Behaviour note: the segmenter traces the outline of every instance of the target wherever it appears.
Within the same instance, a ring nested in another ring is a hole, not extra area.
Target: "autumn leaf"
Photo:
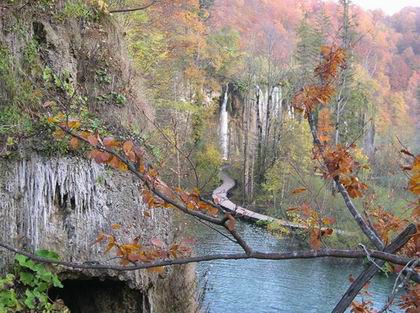
[[[318,229],[312,229],[310,233],[310,241],[309,241],[311,248],[315,250],[319,250],[321,246],[320,234]]]
[[[105,147],[110,148],[116,148],[120,146],[120,143],[113,137],[106,137],[103,139],[103,143]]]
[[[144,163],[140,163],[138,170],[141,174],[144,174],[145,172],[145,167]]]
[[[66,126],[71,129],[76,129],[80,128],[81,124],[82,123],[78,120],[74,119],[68,121]]]
[[[116,240],[114,236],[109,236],[108,244],[104,253],[105,254],[107,254],[112,248],[116,246]]]
[[[148,271],[152,273],[163,273],[165,271],[165,267],[161,266],[157,267],[148,268],[147,271]]]
[[[296,188],[298,189],[294,189],[291,193],[294,195],[299,194],[306,191],[308,189],[304,188]]]
[[[152,240],[151,238],[151,243],[155,246],[159,248],[165,248],[166,245],[165,244],[163,241],[157,238],[153,238]]]
[[[325,225],[331,225],[335,223],[335,218],[330,216],[326,216],[328,217],[324,217],[322,220],[322,223]]]
[[[154,198],[153,194],[150,191],[146,190],[145,190],[143,194],[143,199],[145,203],[146,203],[149,208],[152,208],[154,204],[155,201]]]
[[[120,259],[120,264],[123,266],[127,266],[130,262],[131,261],[127,258],[124,258]]]
[[[47,120],[48,123],[56,123],[57,121],[55,117],[48,117]]]
[[[207,210],[208,213],[213,216],[217,216],[219,213],[219,209],[217,207],[213,206],[209,206]]]
[[[91,158],[95,160],[95,162],[100,163],[98,164],[107,163],[112,159],[113,156],[110,154],[109,153],[98,150],[95,149],[95,150],[90,151],[88,155]]]
[[[127,165],[118,158],[119,157],[113,156],[110,162],[109,161],[109,165],[115,169],[123,171],[127,171],[128,169]]]
[[[333,233],[333,229],[331,228],[323,228],[321,232],[321,236],[329,236]]]
[[[170,248],[169,250],[170,254],[173,258],[176,258],[178,255],[178,250],[180,246],[177,244],[173,244]]]
[[[130,243],[132,244],[125,244],[121,245],[119,249],[123,252],[124,255],[128,255],[140,250],[141,249],[141,245],[134,243]]]
[[[69,143],[71,149],[73,150],[77,150],[80,146],[80,142],[78,138],[74,137],[72,137]]]
[[[89,131],[83,130],[85,131],[81,131],[79,134],[80,136],[86,140],[87,140],[90,135],[91,135],[93,134]]]
[[[158,173],[156,169],[152,168],[148,171],[148,175],[153,178],[156,178],[158,175]]]
[[[114,231],[115,230],[121,229],[122,226],[119,224],[112,224],[111,227]]]
[[[89,143],[90,144],[94,146],[96,146],[98,144],[98,140],[97,136],[96,136],[92,134],[90,134],[87,138],[87,139]]]
[[[93,244],[96,244],[101,242],[105,240],[106,239],[106,235],[104,233],[100,232],[100,233]]]
[[[125,154],[129,154],[128,153],[133,151],[133,149],[134,145],[132,141],[131,140],[129,141],[125,141],[123,145],[123,150]]]
[[[187,209],[192,210],[194,210],[196,207],[194,203],[190,201],[186,204]]]
[[[411,173],[412,171],[412,175],[410,178],[408,188],[410,191],[416,195],[420,195],[420,155],[417,155],[414,160],[413,163]]]

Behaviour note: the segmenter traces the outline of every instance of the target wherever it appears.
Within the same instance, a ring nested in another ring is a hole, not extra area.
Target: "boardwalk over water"
[[[259,221],[268,223],[275,222],[282,226],[287,227],[293,229],[306,229],[306,226],[279,219],[274,218],[269,216],[257,213],[242,207],[236,204],[229,200],[228,196],[228,192],[235,186],[235,181],[228,175],[224,171],[220,171],[220,179],[222,180],[222,184],[217,188],[213,192],[212,196],[214,201],[218,204],[226,211],[232,213],[236,217],[255,222]]]

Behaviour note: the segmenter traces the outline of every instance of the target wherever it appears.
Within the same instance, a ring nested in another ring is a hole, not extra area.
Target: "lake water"
[[[198,264],[197,269],[201,285],[207,280],[207,289],[203,301],[211,313],[262,313],[285,312],[297,313],[304,312],[330,312],[350,284],[348,278],[351,273],[355,277],[364,269],[362,264],[349,260],[325,259],[278,261],[252,260],[227,260],[206,262]],[[266,252],[270,251],[275,252],[285,251],[293,245],[290,240],[278,240],[262,228],[246,223],[238,223],[237,228],[239,232],[255,250]],[[242,252],[239,247],[202,224],[190,227],[199,243],[196,249],[197,255],[205,254]],[[375,308],[382,308],[392,290],[395,277],[387,278],[383,275],[377,275],[371,283],[369,288]],[[403,312],[394,307],[393,312]]]

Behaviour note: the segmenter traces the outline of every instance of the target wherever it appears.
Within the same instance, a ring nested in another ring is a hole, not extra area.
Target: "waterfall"
[[[228,160],[229,145],[229,127],[228,129],[229,118],[227,110],[228,92],[228,85],[227,83],[226,87],[220,115],[220,139],[223,156],[223,160]]]
[[[280,87],[276,86],[275,86],[272,91],[272,95],[273,111],[273,116],[277,116],[278,115],[280,111],[281,99],[281,91]]]

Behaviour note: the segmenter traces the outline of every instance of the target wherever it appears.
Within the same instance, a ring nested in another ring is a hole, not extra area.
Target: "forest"
[[[391,16],[380,10],[366,10],[349,0],[0,0],[0,312],[128,312],[156,313],[295,312],[420,312],[420,120],[420,7],[406,7]]]

